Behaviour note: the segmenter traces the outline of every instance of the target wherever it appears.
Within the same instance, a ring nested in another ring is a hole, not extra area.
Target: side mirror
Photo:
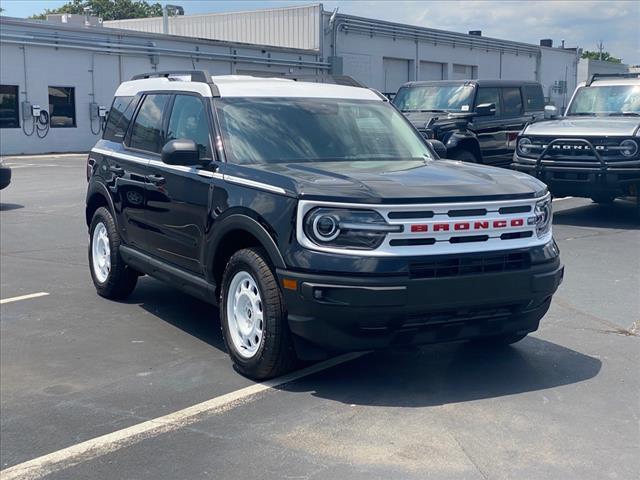
[[[557,107],[556,107],[552,105],[548,105],[544,107],[544,118],[547,119],[553,119],[557,117],[558,116],[558,112]]]
[[[201,164],[199,156],[199,150],[197,144],[192,139],[175,139],[166,143],[162,149],[161,156],[162,161],[167,164],[174,165],[192,166]]]
[[[447,150],[445,145],[440,141],[435,139],[426,139],[429,144],[440,158],[445,158],[447,154]]]
[[[476,116],[490,116],[495,115],[496,111],[496,107],[494,103],[487,103],[483,104],[480,104],[476,106],[475,112]]]

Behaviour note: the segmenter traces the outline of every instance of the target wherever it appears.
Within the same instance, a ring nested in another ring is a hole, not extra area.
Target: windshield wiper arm
[[[610,113],[609,116],[640,116],[640,113],[636,112],[613,112],[615,113]]]
[[[400,110],[403,112],[411,112],[430,113],[447,113],[447,110],[437,109],[410,109],[412,110],[406,109],[408,110]]]
[[[596,116],[596,114],[592,112],[577,112],[569,114],[566,116]]]

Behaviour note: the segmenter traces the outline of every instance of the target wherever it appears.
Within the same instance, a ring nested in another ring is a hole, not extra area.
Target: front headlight
[[[528,223],[536,225],[536,233],[539,238],[545,236],[551,230],[552,220],[552,201],[550,195],[536,203],[534,211],[535,216],[529,218]]]
[[[380,246],[389,232],[401,232],[403,228],[401,225],[389,225],[380,214],[372,210],[362,210],[318,207],[308,212],[304,219],[304,233],[312,242],[319,246],[351,249],[372,250]]]
[[[532,143],[530,139],[525,137],[523,137],[518,140],[517,146],[518,152],[524,155],[526,155],[530,154],[532,149],[531,150]]]
[[[635,140],[629,139],[625,139],[620,144],[621,149],[620,151],[623,156],[627,157],[631,157],[635,156],[638,152],[638,145]]]

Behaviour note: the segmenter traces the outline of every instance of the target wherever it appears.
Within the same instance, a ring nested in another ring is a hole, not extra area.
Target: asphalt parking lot
[[[0,298],[5,300],[37,293],[44,295],[0,304],[1,417],[0,462],[4,478],[101,479],[543,479],[633,479],[640,470],[640,226],[633,203],[617,201],[611,206],[599,206],[582,199],[555,200],[554,232],[566,267],[566,277],[539,331],[512,347],[490,350],[462,343],[344,357],[290,380],[251,390],[253,383],[235,372],[224,350],[215,309],[146,276],[127,302],[117,303],[97,297],[88,272],[86,227],[84,223],[84,155],[6,158],[13,171],[12,184],[0,194]]]

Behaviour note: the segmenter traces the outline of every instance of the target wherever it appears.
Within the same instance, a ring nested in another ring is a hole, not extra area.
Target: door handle
[[[117,166],[111,166],[110,169],[111,172],[117,176],[123,176],[125,172],[124,168]]]
[[[146,178],[149,182],[157,186],[165,185],[166,181],[166,180],[163,176],[159,175],[148,175]]]

